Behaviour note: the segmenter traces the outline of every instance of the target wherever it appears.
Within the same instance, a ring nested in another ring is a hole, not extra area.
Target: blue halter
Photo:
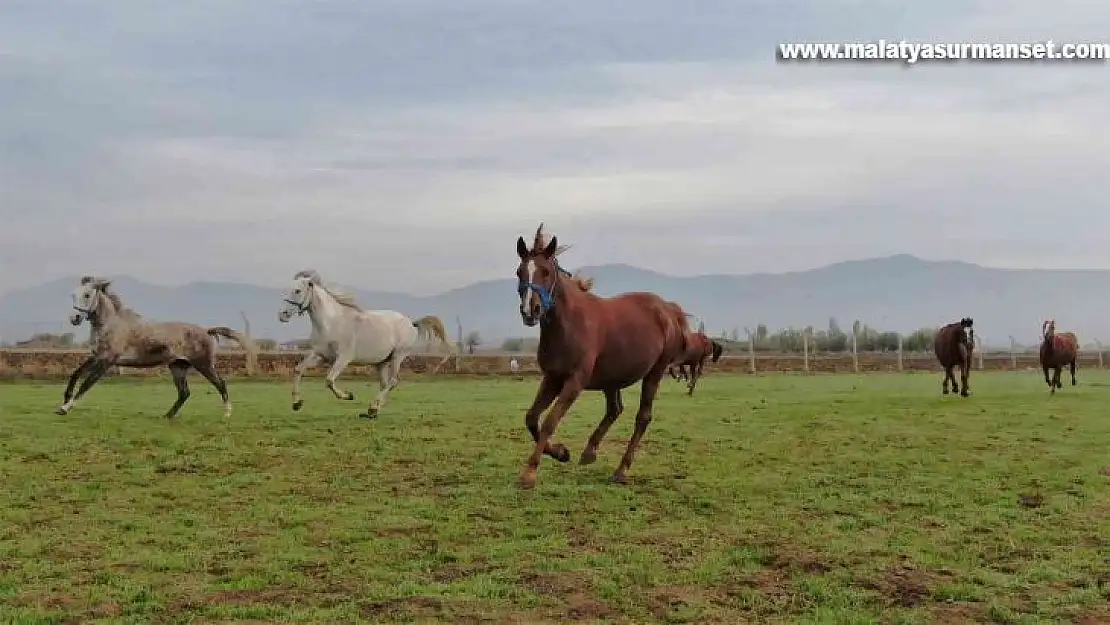
[[[526,280],[520,279],[518,282],[518,295],[522,298],[529,289],[540,298],[541,314],[546,315],[550,310],[554,308],[555,300],[553,290]],[[572,276],[570,272],[564,269],[555,260],[554,265],[559,274],[565,276]]]

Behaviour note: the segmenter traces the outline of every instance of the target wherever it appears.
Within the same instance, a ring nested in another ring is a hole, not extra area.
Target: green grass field
[[[531,446],[522,418],[537,380],[406,377],[377,422],[355,418],[370,397],[367,381],[343,381],[359,401],[336,401],[318,379],[307,380],[305,410],[290,411],[288,383],[231,382],[236,415],[223,421],[218,397],[192,375],[193,396],[175,423],[160,418],[175,395],[169,379],[101,384],[67,417],[54,416],[62,384],[0,384],[0,622],[135,622],[789,622],[805,623],[1110,622],[1110,375],[1080,371],[1080,384],[1051,397],[1038,374],[973,374],[971,399],[940,395],[940,375],[706,377],[692,399],[666,379],[650,428],[625,486],[607,484],[631,430],[639,387],[625,394],[626,411],[590,467],[577,466],[577,455],[602,413],[601,395],[586,394],[564,421],[557,438],[570,445],[575,461],[564,466],[545,458],[535,491],[519,491],[514,481]]]

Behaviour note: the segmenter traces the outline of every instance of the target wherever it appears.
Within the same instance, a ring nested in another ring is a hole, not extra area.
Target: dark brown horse
[[[959,321],[944,326],[937,331],[934,342],[934,350],[938,360],[944,369],[943,394],[949,394],[949,380],[952,384],[952,392],[957,393],[966,398],[969,394],[968,384],[975,341],[972,318],[965,317]],[[958,366],[960,370],[961,383],[957,383],[952,370]]]
[[[640,399],[633,434],[610,481],[624,484],[636,450],[652,418],[652,406],[666,368],[684,353],[689,322],[681,307],[648,292],[630,292],[606,299],[589,292],[588,286],[559,267],[555,257],[561,252],[555,236],[546,244],[541,223],[530,249],[522,237],[516,243],[520,261],[517,271],[521,318],[526,327],[541,326],[537,359],[542,377],[536,396],[524,419],[536,445],[518,479],[522,489],[535,487],[538,467],[544,453],[564,463],[570,460],[569,448],[551,440],[561,420],[583,390],[600,390],[605,394],[606,408],[604,417],[590,436],[578,463],[583,465],[594,463],[600,442],[623,410],[621,390],[642,380]],[[540,428],[539,417],[554,402],[554,406]]]
[[[687,338],[687,347],[685,352],[676,363],[669,367],[669,373],[675,380],[684,379],[688,381],[688,395],[692,395],[697,382],[701,376],[706,360],[718,362],[723,351],[723,346],[700,332],[693,332]]]
[[[1054,395],[1057,388],[1062,389],[1061,375],[1062,367],[1069,365],[1072,385],[1076,386],[1076,365],[1079,344],[1076,336],[1073,332],[1055,333],[1055,320],[1051,319],[1045,321],[1042,326],[1043,339],[1039,352],[1039,358],[1044,374],[1046,382]],[[1049,377],[1049,369],[1054,369],[1053,377]]]

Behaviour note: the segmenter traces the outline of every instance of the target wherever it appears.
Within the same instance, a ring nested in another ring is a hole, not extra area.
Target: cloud
[[[461,7],[443,0],[362,3],[334,0],[315,2],[86,3],[73,0],[53,7],[17,2],[0,30],[0,92],[10,104],[0,118],[0,230],[1,289],[81,272],[125,273],[160,282],[229,279],[278,285],[307,264],[348,284],[417,292],[445,289],[512,271],[514,238],[542,221],[574,248],[569,260],[582,264],[621,262],[682,274],[799,269],[850,258],[901,252],[1008,265],[1110,266],[1103,240],[1102,175],[1110,161],[1100,148],[1110,134],[1103,112],[1110,93],[1097,64],[815,64],[776,64],[772,57],[777,41],[874,38],[958,41],[1051,36],[1057,41],[1094,40],[1110,26],[1110,9],[1070,0],[1058,5],[929,4],[895,11],[881,3],[708,2],[693,11],[687,4],[654,0],[556,5],[535,1],[486,0]]]

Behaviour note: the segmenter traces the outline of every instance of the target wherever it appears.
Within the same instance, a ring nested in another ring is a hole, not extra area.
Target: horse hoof
[[[359,414],[359,417],[363,419],[372,420],[377,418],[378,413],[375,409],[371,411],[365,412]]]
[[[355,400],[355,395],[351,392],[347,392],[344,398],[344,399],[348,401],[352,401]]]
[[[588,451],[583,451],[582,455],[580,456],[579,465],[590,465],[596,461],[596,452]]]
[[[537,480],[535,472],[522,473],[518,478],[517,487],[523,490],[530,490],[535,488],[536,482]]]
[[[616,484],[623,485],[627,483],[627,478],[625,474],[621,473],[615,473],[610,477],[609,482],[612,484]]]
[[[556,444],[555,455],[554,454],[555,459],[562,463],[570,462],[571,457],[569,449],[563,444]]]
[[[969,395],[969,394],[966,390],[962,392],[961,391],[961,396],[964,397],[968,397]]]
[[[942,394],[947,395],[949,394],[950,390],[946,388],[942,390]]]
[[[302,400],[296,400],[292,405],[292,410],[294,411],[298,411],[303,407],[304,401]]]
[[[57,415],[59,415],[63,416],[68,414],[68,410],[65,409],[61,407],[59,407],[53,412]]]

